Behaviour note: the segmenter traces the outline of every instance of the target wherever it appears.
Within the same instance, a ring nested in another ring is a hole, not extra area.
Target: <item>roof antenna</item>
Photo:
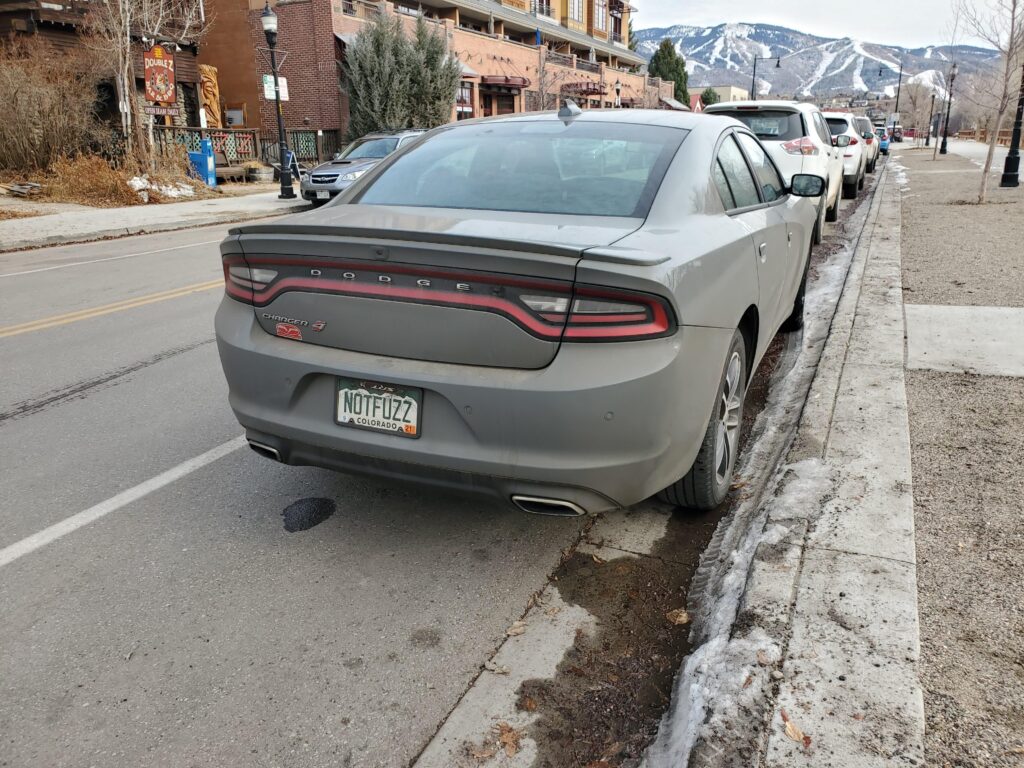
[[[581,108],[570,98],[566,98],[562,107],[557,114],[558,118],[567,126],[571,124],[574,120],[582,114]]]

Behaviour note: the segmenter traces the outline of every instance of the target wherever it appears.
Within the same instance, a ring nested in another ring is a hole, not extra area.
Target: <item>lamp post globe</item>
[[[280,166],[280,199],[294,199],[296,195],[292,183],[291,166],[287,142],[287,136],[284,125],[280,86],[276,56],[276,46],[278,30],[278,17],[270,7],[268,0],[261,15],[261,25],[265,35],[269,49],[271,66],[274,88],[278,130]]]
[[[945,122],[943,128],[943,135],[939,150],[939,153],[944,155],[948,153],[948,127],[951,111],[952,97],[954,82],[958,72],[958,65],[954,62],[950,70],[949,83],[949,92],[947,95],[947,110]]]

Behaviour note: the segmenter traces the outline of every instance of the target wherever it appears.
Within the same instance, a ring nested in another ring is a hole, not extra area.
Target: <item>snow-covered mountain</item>
[[[894,95],[901,61],[904,67],[904,80],[940,88],[954,55],[963,75],[994,64],[998,55],[995,51],[971,46],[934,46],[912,49],[846,38],[838,39],[817,36],[782,27],[764,24],[729,23],[710,27],[678,26],[646,29],[636,32],[637,52],[649,59],[664,39],[671,39],[676,48],[687,60],[691,88],[729,84],[750,89],[754,57],[782,57],[778,69],[773,61],[758,61],[758,94],[805,97],[868,94]]]

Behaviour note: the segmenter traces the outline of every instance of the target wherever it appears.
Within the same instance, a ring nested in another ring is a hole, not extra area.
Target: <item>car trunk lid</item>
[[[253,303],[258,323],[269,333],[301,342],[385,356],[451,363],[529,369],[545,367],[556,355],[567,320],[558,302],[572,300],[577,263],[589,247],[607,247],[638,228],[640,220],[434,209],[341,205],[271,223],[241,227],[236,233],[251,279],[250,285],[228,282],[228,293]]]

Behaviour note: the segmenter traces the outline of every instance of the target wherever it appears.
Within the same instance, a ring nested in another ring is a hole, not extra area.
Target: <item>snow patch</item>
[[[195,195],[194,186],[181,182],[171,185],[155,183],[146,176],[135,176],[128,180],[128,184],[139,196],[145,202],[149,202],[151,192],[155,192],[159,196],[165,198],[172,198],[191,197]]]
[[[707,640],[688,657],[675,686],[672,707],[665,717],[656,739],[645,755],[643,768],[672,768],[687,765],[692,748],[700,735],[715,737],[729,731],[744,732],[748,720],[761,710],[771,685],[769,670],[781,657],[781,647],[760,629],[754,629],[745,637],[731,636],[753,558],[758,546],[778,544],[789,530],[778,524],[766,526],[769,508],[806,510],[811,505],[818,506],[832,485],[833,471],[819,459],[807,459],[784,468],[780,474],[788,481],[773,501],[761,509],[738,546],[730,553],[728,570],[716,593],[708,597],[714,606],[702,627]]]

